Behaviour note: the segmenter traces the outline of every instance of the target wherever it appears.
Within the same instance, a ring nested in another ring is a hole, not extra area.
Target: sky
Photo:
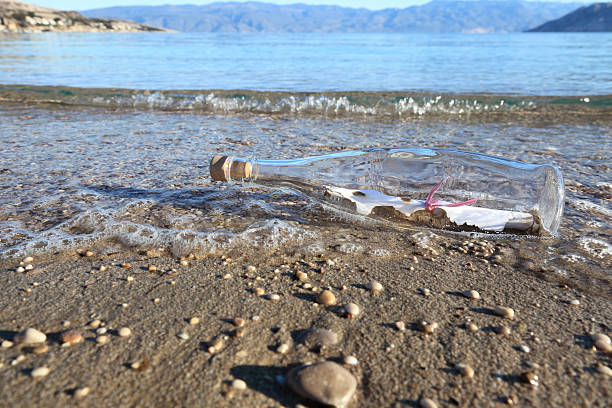
[[[32,3],[40,6],[63,10],[83,10],[116,6],[139,5],[185,4],[209,4],[215,2],[211,0],[88,0],[85,2],[82,0],[20,0],[28,3]],[[374,10],[389,8],[403,8],[428,2],[431,0],[259,0],[257,1],[279,4],[288,4],[303,3],[315,5],[327,4],[337,5],[347,7],[362,7]],[[581,2],[592,3],[596,0],[553,0],[561,2]],[[249,0],[234,0],[232,1],[244,2]]]

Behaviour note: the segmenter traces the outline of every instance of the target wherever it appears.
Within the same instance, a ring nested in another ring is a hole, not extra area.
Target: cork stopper
[[[239,160],[233,160],[227,156],[216,156],[212,158],[210,165],[210,175],[214,181],[227,181],[231,179],[249,179],[252,175],[252,165],[250,162]]]

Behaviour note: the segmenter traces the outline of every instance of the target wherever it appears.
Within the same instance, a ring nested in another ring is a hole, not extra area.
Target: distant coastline
[[[13,0],[0,0],[0,32],[11,32],[15,33],[32,32],[170,32],[170,30],[124,20],[108,18],[88,18],[77,12],[71,11],[63,11],[41,7]]]

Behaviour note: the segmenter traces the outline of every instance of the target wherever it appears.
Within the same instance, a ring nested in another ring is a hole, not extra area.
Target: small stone
[[[511,331],[511,329],[507,326],[499,326],[495,328],[495,332],[498,334],[503,335],[510,335]]]
[[[96,329],[100,326],[102,322],[98,319],[94,319],[96,320],[91,321],[88,326],[92,329]]]
[[[212,354],[219,352],[224,346],[225,344],[222,338],[216,338],[211,344],[208,348],[208,352]]]
[[[148,267],[148,271],[151,272],[157,271],[157,267],[154,265],[149,265]]]
[[[247,385],[246,382],[240,379],[234,379],[231,383],[231,387],[234,389],[241,391],[245,390],[247,389]]]
[[[285,343],[282,343],[277,347],[276,352],[281,354],[285,354],[289,351],[290,347],[289,344]]]
[[[101,327],[96,330],[96,334],[102,335],[107,333],[108,329],[105,327]]]
[[[126,327],[124,327],[120,329],[119,328],[118,333],[119,337],[127,337],[131,336],[132,333],[130,328]]]
[[[183,259],[184,260],[180,260],[180,262],[179,262],[181,266],[188,266],[189,264],[189,262],[187,260]]]
[[[81,387],[83,388],[79,388],[74,391],[74,396],[78,398],[81,398],[87,396],[90,392],[90,388],[88,387]]]
[[[517,397],[514,395],[509,395],[511,396],[506,396],[502,397],[502,400],[505,404],[510,405],[514,405],[518,403],[518,397]]]
[[[60,340],[62,343],[66,343],[70,345],[76,344],[81,342],[83,341],[83,337],[79,332],[72,330],[65,332],[60,335]]]
[[[343,362],[345,365],[354,366],[358,365],[359,362],[357,358],[351,355],[348,355],[343,357]]]
[[[432,400],[428,398],[422,397],[419,401],[419,406],[422,408],[437,408],[437,404]]]
[[[498,306],[493,310],[496,315],[506,318],[511,319],[515,318],[514,317],[515,313],[513,309],[508,307]]]
[[[93,252],[89,250],[84,253],[84,254],[86,257],[90,257],[94,256],[94,252]]]
[[[431,295],[431,291],[428,289],[424,288],[420,290],[422,295],[427,297]]]
[[[187,340],[189,339],[189,335],[187,333],[183,332],[182,332],[178,334],[177,333],[177,337],[183,340]]]
[[[32,370],[31,372],[31,376],[34,378],[44,377],[48,375],[50,373],[50,369],[47,367],[46,367],[42,366],[44,367],[39,367]]]
[[[609,377],[612,377],[612,370],[611,368],[600,363],[599,362],[596,366],[596,371],[599,373]]]
[[[161,299],[159,298],[154,298],[153,301],[153,303],[157,303],[156,304],[161,302]]]
[[[25,272],[25,268],[21,266],[19,266],[16,270],[16,272],[21,273]]]
[[[34,345],[44,343],[46,340],[46,335],[40,331],[36,329],[32,328],[28,328],[23,331],[16,336],[16,342],[23,345]]]
[[[96,342],[101,345],[107,344],[109,341],[109,337],[104,335],[103,335],[96,338]]]
[[[478,326],[473,323],[469,323],[465,326],[468,331],[472,331],[473,332],[478,330],[479,329]]]
[[[125,279],[129,282],[135,281],[133,280],[135,279],[131,276],[129,276]]]
[[[246,322],[246,320],[242,318],[238,317],[237,317],[232,320],[233,325],[239,328],[245,326]]]
[[[521,352],[528,353],[531,351],[530,347],[526,345],[522,345],[518,347]]]
[[[597,349],[602,352],[607,353],[612,353],[612,344],[601,339],[598,340],[594,342],[594,344]]]
[[[71,322],[67,320],[63,320],[61,323],[62,327],[66,327],[64,328],[70,327],[71,323]]]
[[[263,296],[265,292],[265,290],[263,288],[257,287],[254,291],[257,296]]]
[[[457,371],[463,376],[465,377],[472,378],[474,375],[474,369],[468,365],[464,364],[457,364],[456,367]]]
[[[318,303],[329,306],[330,305],[335,305],[336,303],[336,296],[329,290],[324,290],[318,295],[316,299],[317,303]]]
[[[33,265],[31,264],[29,264],[25,266],[25,270],[28,271],[30,271],[34,269]]]
[[[357,304],[353,303],[349,303],[344,306],[344,311],[346,315],[348,318],[352,318],[357,317],[360,313],[361,312],[360,308]]]
[[[34,258],[30,256],[26,256],[28,257],[24,258],[23,263],[26,264],[32,263],[34,260]]]
[[[404,322],[402,321],[398,321],[394,323],[395,328],[400,331],[405,331],[406,327]]]
[[[131,268],[131,264],[129,263],[125,263],[121,264],[121,267],[125,269],[127,269]]]
[[[419,327],[421,331],[428,334],[432,334],[438,327],[438,325],[435,321],[430,323],[425,321],[421,321],[419,324]]]
[[[380,282],[376,281],[370,281],[366,286],[367,289],[375,293],[381,292],[383,290],[383,286]]]
[[[9,348],[13,346],[15,344],[11,341],[7,340],[3,340],[1,344],[0,345],[1,348]]]
[[[273,301],[279,301],[281,299],[280,295],[276,294],[268,294],[266,297],[266,299]]]
[[[533,386],[538,386],[539,384],[539,379],[538,375],[533,372],[524,372],[526,373],[522,373],[519,377],[521,381],[527,384],[529,384]]]
[[[287,376],[287,380],[292,390],[304,397],[319,403],[339,407],[343,407],[347,405],[351,399],[356,389],[357,382],[353,375],[347,370],[334,362],[326,361],[292,369]]]
[[[255,273],[257,270],[255,266],[251,265],[247,266],[247,272],[251,273]]]
[[[331,330],[319,328],[317,329],[311,329],[306,332],[299,338],[299,342],[310,348],[330,347],[338,343],[339,339],[337,334]]]
[[[193,317],[189,319],[189,324],[192,325],[196,325],[200,323],[200,318],[198,317]]]
[[[46,344],[42,344],[32,349],[32,352],[37,355],[41,355],[44,354],[49,351],[49,346]]]
[[[577,299],[573,299],[569,302],[570,304],[575,306],[580,305],[580,301]]]
[[[595,342],[600,342],[603,344],[611,344],[612,342],[609,336],[606,335],[601,333],[596,333],[591,336],[592,341]]]
[[[22,362],[26,359],[24,355],[20,354],[22,355],[19,355],[14,359],[10,362],[11,366],[15,366]]]
[[[295,278],[301,282],[304,282],[308,280],[308,276],[307,273],[301,271],[297,271],[295,275]]]
[[[106,271],[107,269],[107,267],[103,265],[99,267],[99,271],[102,272]]]
[[[467,290],[463,292],[462,291],[463,296],[470,299],[474,299],[476,299],[474,300],[481,299],[480,293],[475,290]]]

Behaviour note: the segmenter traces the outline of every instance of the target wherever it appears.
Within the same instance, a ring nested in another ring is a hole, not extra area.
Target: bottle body
[[[413,200],[412,204],[422,204],[435,185],[444,181],[437,195],[445,203],[477,199],[476,207],[486,209],[531,214],[538,223],[528,232],[555,234],[560,224],[564,200],[564,184],[560,171],[552,165],[532,165],[496,157],[458,150],[411,148],[389,149],[376,148],[364,150],[343,152],[294,160],[250,160],[235,158],[225,158],[226,180],[250,180],[261,184],[293,187],[313,196],[341,197],[354,201],[357,209],[361,201],[374,196],[384,204],[406,213],[406,208],[391,203],[395,201],[388,197],[397,197],[404,201]],[[456,213],[460,210],[445,208],[445,214]],[[360,192],[360,194],[344,194],[343,189]],[[214,167],[211,162],[211,176]],[[462,209],[462,213],[472,210]],[[447,204],[440,204],[441,208]]]

